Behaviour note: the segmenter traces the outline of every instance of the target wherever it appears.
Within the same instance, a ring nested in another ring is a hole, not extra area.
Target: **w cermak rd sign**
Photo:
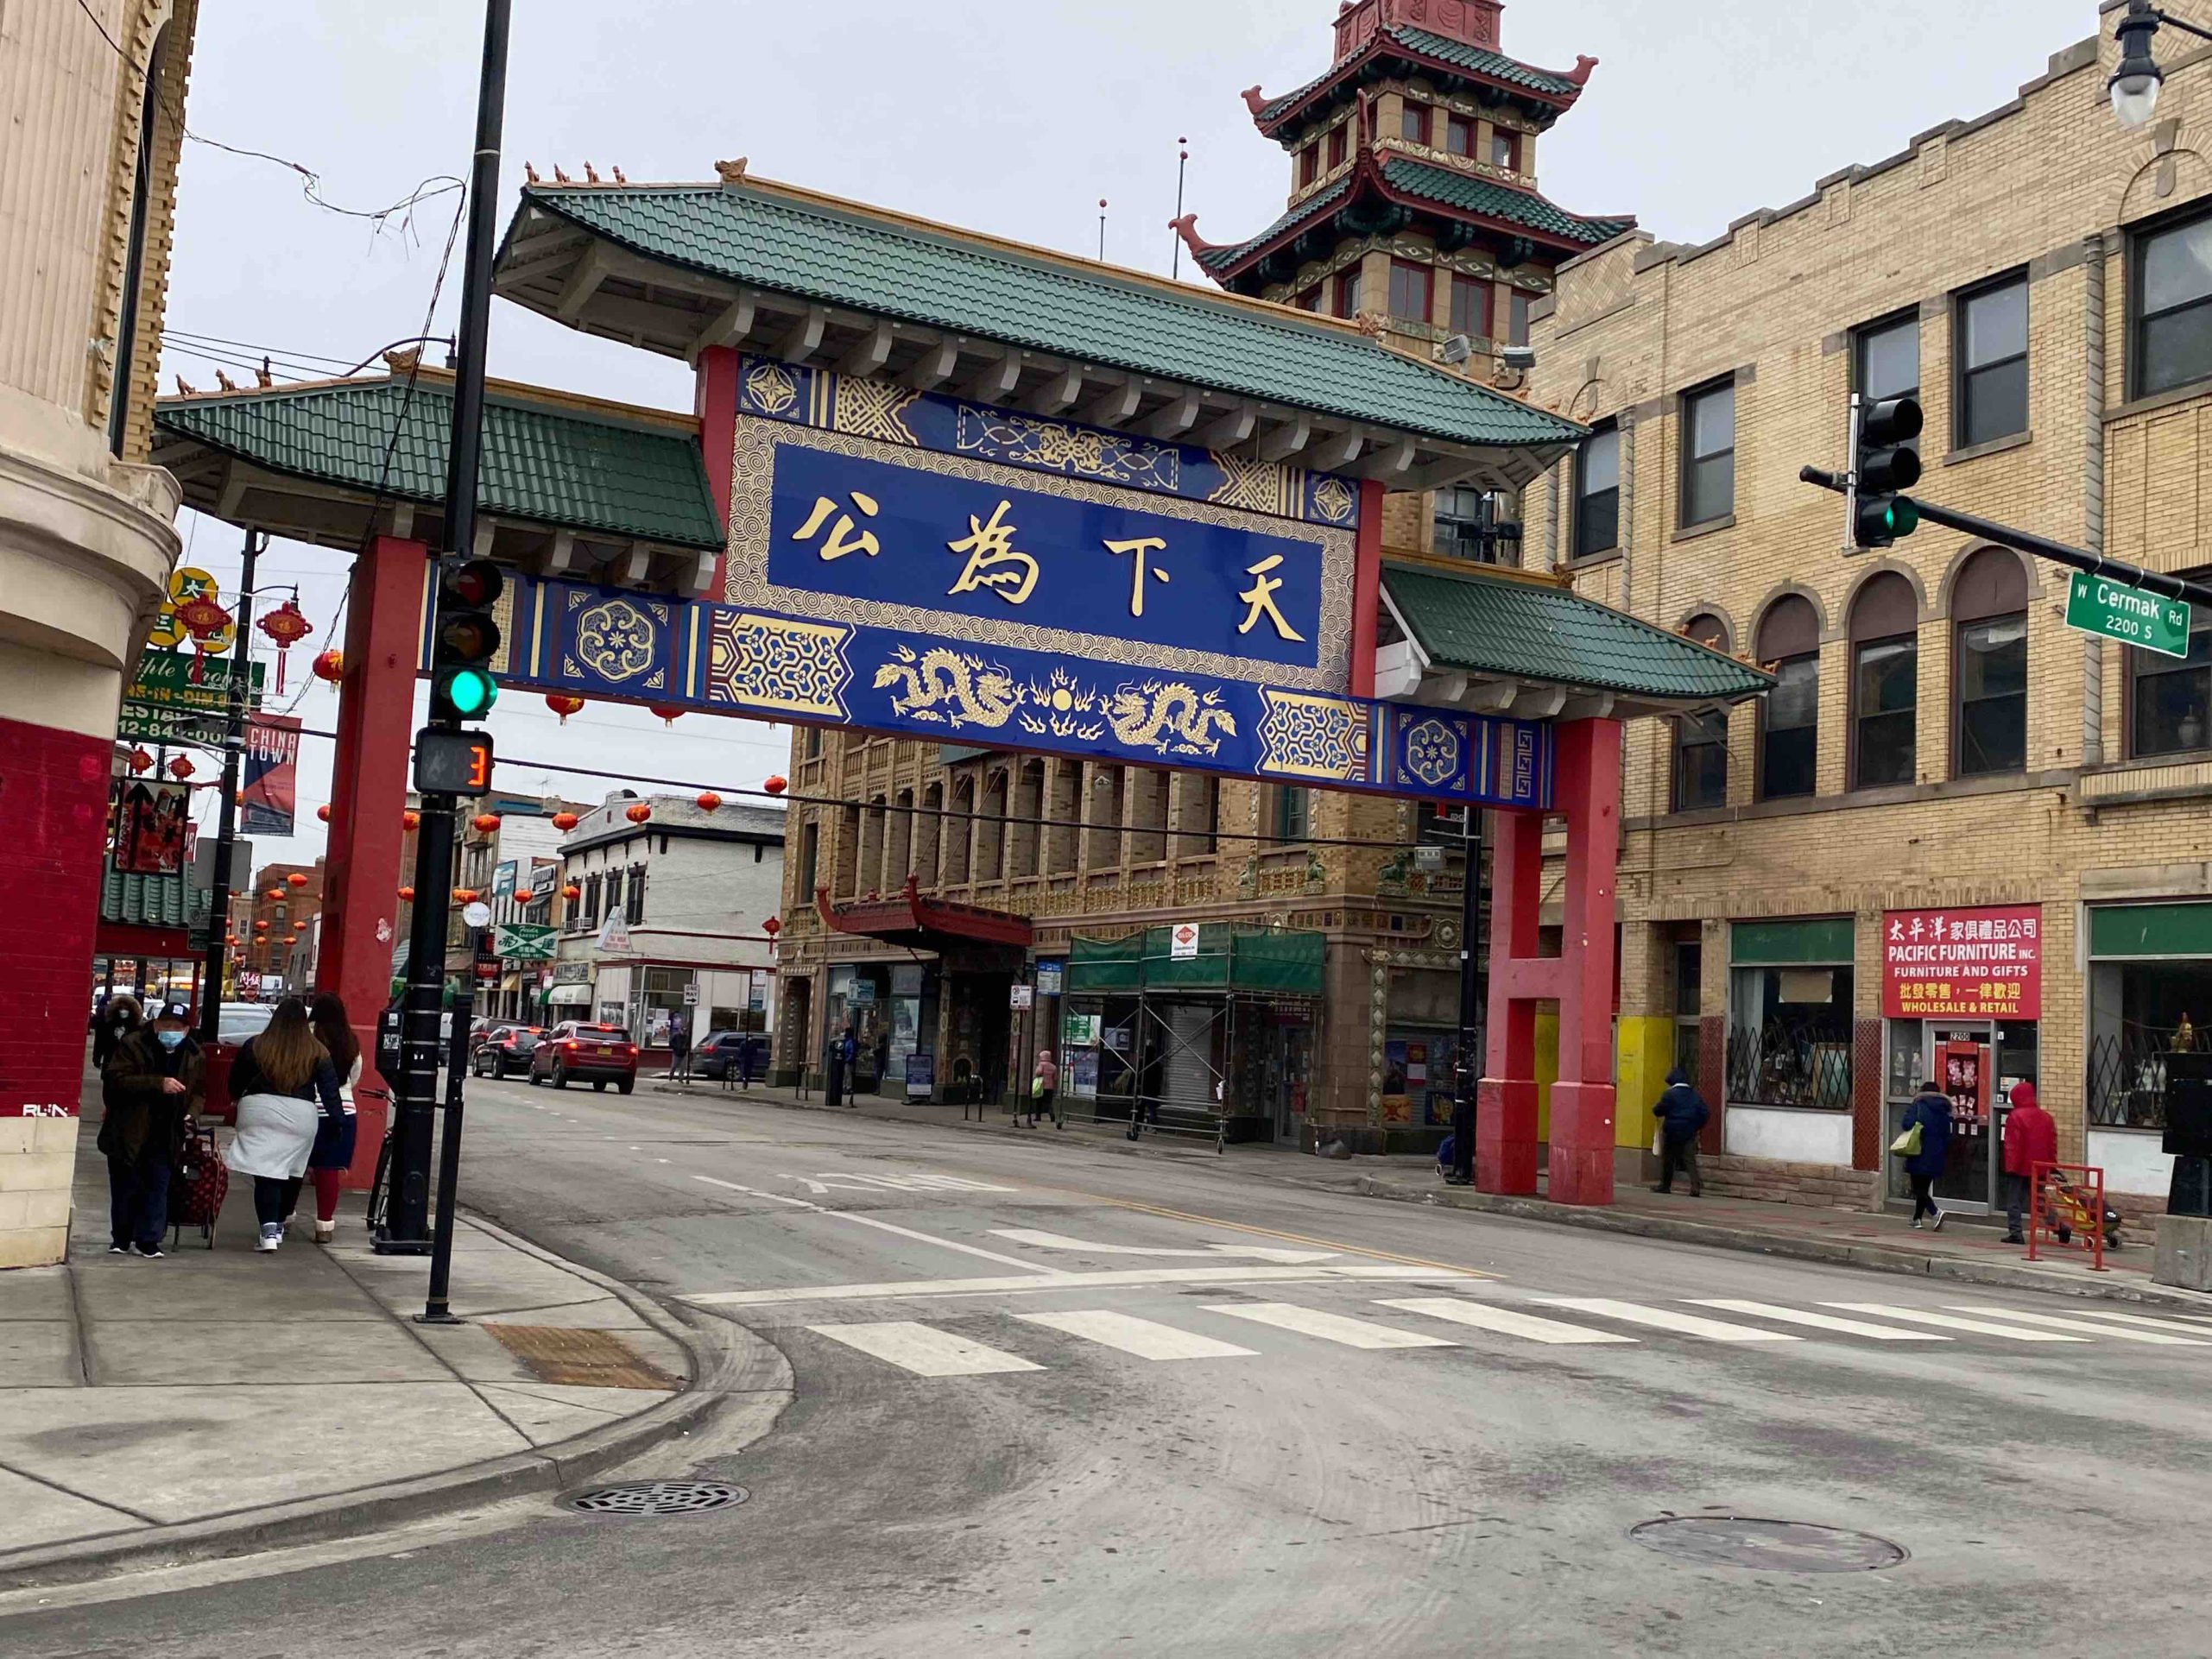
[[[2151,652],[2178,659],[2188,657],[2191,615],[2189,604],[2101,577],[2076,572],[2071,578],[2066,620],[2069,628],[2099,637],[2115,640]]]

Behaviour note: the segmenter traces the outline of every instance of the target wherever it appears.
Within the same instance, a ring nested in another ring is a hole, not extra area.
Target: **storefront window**
[[[667,1047],[674,1020],[679,1014],[696,1025],[697,1008],[686,1006],[686,995],[697,979],[693,969],[650,967],[643,970],[641,1003],[633,1027],[636,1040],[644,1047]],[[705,1032],[693,1028],[694,1041]]]
[[[2166,1124],[2168,1057],[2175,1051],[2196,1051],[2212,1045],[2212,961],[2097,962],[2092,963],[2090,1034],[2088,1069],[2089,1116],[2098,1126],[2154,1130]]]
[[[1851,1038],[1855,970],[1849,965],[1795,967],[1736,967],[1731,971],[1727,1098],[1735,1103],[1847,1111],[1851,1102]]]

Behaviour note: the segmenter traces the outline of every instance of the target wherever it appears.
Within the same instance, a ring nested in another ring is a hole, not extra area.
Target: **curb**
[[[652,1445],[693,1428],[732,1394],[776,1387],[781,1356],[734,1323],[710,1319],[696,1328],[679,1321],[649,1298],[609,1277],[567,1260],[471,1213],[467,1221],[506,1245],[604,1288],[686,1351],[692,1372],[684,1391],[631,1417],[547,1446],[427,1475],[255,1508],[201,1520],[0,1553],[0,1593],[63,1585],[366,1535],[401,1524],[519,1497],[555,1494],[623,1463]]]
[[[2013,1290],[2045,1291],[2085,1299],[2117,1301],[2202,1313],[2212,1312],[2212,1297],[2144,1283],[2082,1279],[2029,1266],[1931,1255],[1886,1246],[1845,1242],[1609,1210],[1572,1209],[1533,1198],[1410,1187],[1373,1176],[1362,1176],[1349,1190],[1370,1197],[1719,1249]]]

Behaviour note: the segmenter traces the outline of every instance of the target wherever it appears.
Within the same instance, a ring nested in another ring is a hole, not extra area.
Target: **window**
[[[1336,280],[1334,315],[1343,319],[1352,319],[1360,312],[1362,302],[1362,272],[1356,267],[1339,274]]]
[[[1520,527],[1507,519],[1499,496],[1469,488],[1447,488],[1436,491],[1432,546],[1436,555],[1482,564],[1519,565],[1520,559]]]
[[[1491,332],[1495,287],[1490,281],[1456,273],[1451,276],[1450,298],[1450,326],[1453,333],[1466,336],[1470,341],[1488,338]]]
[[[1307,145],[1299,153],[1298,174],[1299,186],[1301,189],[1310,187],[1317,182],[1320,169],[1320,143],[1317,141]]]
[[[2135,243],[2130,339],[2133,394],[2140,397],[2212,376],[2212,215],[2206,215],[2142,236]]]
[[[2028,580],[2019,558],[2007,551],[1990,547],[1975,554],[1962,571],[1955,585],[1950,606],[1955,632],[1955,772],[1959,777],[2023,772],[2026,760],[2027,619]]]
[[[1718,808],[1726,805],[1729,763],[1729,712],[1724,706],[1685,714],[1675,722],[1675,757],[1673,771],[1673,810],[1685,812]],[[1727,624],[1718,616],[1707,612],[1691,619],[1684,633],[1696,642],[1726,653],[1732,649]]]
[[[1327,164],[1331,173],[1343,165],[1348,159],[1350,123],[1347,122],[1338,124],[1327,136]]]
[[[1518,172],[1520,166],[1520,139],[1518,134],[1505,130],[1494,129],[1491,144],[1491,161],[1495,166],[1506,170]]]
[[[1681,402],[1684,448],[1681,524],[1686,527],[1724,518],[1734,511],[1735,426],[1735,388],[1732,381],[1684,394]]]
[[[1844,1111],[1850,1109],[1855,968],[1847,963],[1779,967],[1734,965],[1730,973],[1727,1047],[1727,1100],[1732,1103]]]
[[[822,753],[823,733],[820,727],[807,727],[806,730],[805,757],[808,759],[818,758]]]
[[[639,924],[644,921],[644,907],[647,873],[643,867],[634,867],[629,872],[625,903],[625,918],[631,924]]]
[[[1450,848],[1463,848],[1468,834],[1467,809],[1463,806],[1448,806],[1431,800],[1417,803],[1416,840],[1425,845],[1441,845]]]
[[[1526,346],[1529,342],[1530,308],[1533,296],[1518,289],[1509,290],[1509,312],[1508,344],[1514,346]]]
[[[1446,123],[1444,148],[1451,155],[1471,159],[1475,152],[1476,125],[1472,117],[1454,114],[1449,117]]]
[[[1297,294],[1294,303],[1298,308],[1309,312],[1318,313],[1321,310],[1322,287],[1318,284]]]
[[[2212,748],[2212,610],[2192,605],[2189,658],[2184,661],[2127,647],[2131,686],[2131,754],[2140,758]]]
[[[1425,323],[1431,318],[1433,299],[1433,272],[1431,268],[1408,261],[1394,260],[1391,264],[1389,306],[1391,314],[1394,319]]]
[[[1904,396],[1918,396],[1920,386],[1920,328],[1917,312],[1861,327],[1855,336],[1854,387],[1870,401]]]
[[[1580,558],[1609,552],[1617,548],[1620,489],[1620,433],[1617,425],[1608,424],[1594,431],[1578,452],[1575,473],[1574,557]]]
[[[1401,123],[1401,136],[1407,142],[1425,147],[1431,143],[1432,110],[1429,104],[1407,100],[1402,104]]]
[[[1913,783],[1916,763],[1918,605],[1912,586],[1903,576],[1892,572],[1877,576],[1862,587],[1853,605],[1850,621],[1852,654],[1852,788],[1869,788]]]
[[[1770,609],[1760,628],[1755,650],[1760,662],[1774,665],[1779,682],[1762,703],[1760,719],[1757,798],[1770,800],[1810,796],[1816,791],[1819,683],[1819,621],[1810,602],[1800,596],[1786,596]]]
[[[2028,431],[2028,288],[2025,274],[2016,274],[1961,298],[1957,310],[1956,350],[1960,366],[1956,392],[1959,411],[1953,438],[1962,449]]]
[[[818,875],[819,845],[819,824],[810,820],[802,830],[797,900],[801,906],[811,907],[814,902]]]
[[[1276,792],[1273,834],[1279,842],[1301,842],[1309,835],[1311,818],[1311,791],[1302,787],[1279,786]],[[1271,850],[1287,850],[1280,845]]]

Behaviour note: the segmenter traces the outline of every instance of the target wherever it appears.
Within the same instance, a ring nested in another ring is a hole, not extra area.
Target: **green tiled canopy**
[[[1583,87],[1572,79],[1523,64],[1501,54],[1455,41],[1402,23],[1384,30],[1377,40],[1387,48],[1390,45],[1494,82],[1519,88],[1553,99],[1578,98]],[[1268,102],[1257,118],[1264,128],[1336,79],[1343,66],[1340,65],[1295,91]]]
[[[495,388],[486,406],[479,507],[484,513],[625,539],[716,551],[724,545],[695,436],[648,429],[587,412],[503,398]],[[395,379],[165,400],[156,407],[155,425],[161,437],[189,439],[278,474],[367,492],[375,490],[391,452],[387,495],[435,507],[443,501],[452,412],[451,383],[425,378],[408,394],[405,379]]]
[[[1476,673],[1593,689],[1630,697],[1674,701],[1739,701],[1770,689],[1772,678],[1736,660],[1564,589],[1523,580],[1389,562],[1385,565],[1384,584],[1393,604],[1433,666],[1444,672]]]

